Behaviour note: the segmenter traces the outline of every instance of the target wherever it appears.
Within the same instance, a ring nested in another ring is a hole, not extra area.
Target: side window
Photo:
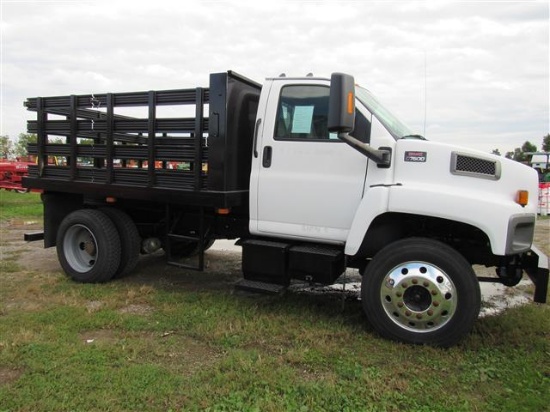
[[[328,116],[329,88],[324,86],[297,85],[283,87],[279,102],[275,132],[275,138],[281,139],[304,140],[327,140],[331,138],[327,126]]]
[[[327,125],[330,87],[314,85],[291,85],[282,88],[277,114],[274,139],[291,140],[311,140],[340,141],[335,133],[329,133]],[[355,130],[350,134],[362,141],[368,142],[370,135],[370,123],[360,112],[356,110]]]

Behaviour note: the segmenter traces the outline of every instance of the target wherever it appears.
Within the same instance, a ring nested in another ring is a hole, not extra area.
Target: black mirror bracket
[[[352,147],[364,155],[368,158],[372,160],[377,164],[379,168],[389,168],[391,165],[391,156],[392,152],[390,147],[382,147],[377,150],[353,137],[346,133],[339,133],[338,137]]]

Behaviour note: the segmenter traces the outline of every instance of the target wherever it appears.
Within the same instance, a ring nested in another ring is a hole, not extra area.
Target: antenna
[[[426,139],[426,132],[427,112],[427,52],[425,48],[424,53],[425,57],[424,62],[424,126],[423,135]]]

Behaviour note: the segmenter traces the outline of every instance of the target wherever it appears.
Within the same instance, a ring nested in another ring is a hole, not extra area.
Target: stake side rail
[[[28,154],[37,157],[36,166],[29,167],[29,176],[24,183],[26,187],[43,189],[59,188],[59,182],[71,183],[70,187],[90,190],[89,186],[78,183],[116,187],[147,188],[173,189],[179,191],[200,191],[206,189],[208,176],[208,141],[209,119],[204,117],[205,107],[209,102],[209,88],[200,88],[142,92],[79,95],[30,98],[24,103],[28,110],[37,112],[37,120],[28,121],[28,132],[37,134],[37,143],[28,145]]]

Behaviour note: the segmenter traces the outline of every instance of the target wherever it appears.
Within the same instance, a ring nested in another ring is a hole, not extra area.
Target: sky
[[[1,19],[0,134],[15,138],[26,131],[26,121],[36,115],[25,110],[23,103],[27,97],[207,87],[209,73],[233,70],[258,82],[285,72],[288,76],[303,76],[311,72],[316,76],[329,77],[332,72],[345,72],[355,76],[356,83],[369,89],[409,126],[430,140],[459,145],[488,152],[498,148],[503,155],[529,140],[540,149],[543,137],[550,132],[549,98],[550,34],[549,1],[305,1],[265,0],[261,1],[105,0],[81,1],[0,0]]]

